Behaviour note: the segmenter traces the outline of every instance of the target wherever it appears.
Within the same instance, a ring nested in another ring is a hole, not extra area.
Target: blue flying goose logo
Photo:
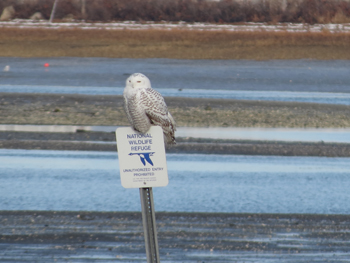
[[[154,155],[153,154],[156,152],[150,152],[146,153],[129,153],[130,156],[134,155],[138,155],[140,158],[140,160],[144,166],[146,165],[146,161],[153,166],[154,165],[150,157]]]

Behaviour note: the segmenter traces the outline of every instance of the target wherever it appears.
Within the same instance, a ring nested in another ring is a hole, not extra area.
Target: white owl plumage
[[[166,144],[176,144],[174,133],[175,135],[176,124],[172,116],[168,110],[164,99],[160,93],[153,89],[152,89],[150,80],[144,75],[140,73],[135,73],[126,79],[126,86],[123,93],[124,99],[124,108],[128,119],[133,129],[142,133],[146,133],[150,129],[151,125],[156,125],[162,127]]]

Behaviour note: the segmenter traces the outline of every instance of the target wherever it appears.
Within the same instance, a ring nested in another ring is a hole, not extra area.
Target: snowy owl
[[[128,119],[132,127],[138,132],[145,133],[150,129],[151,125],[154,125],[162,127],[164,135],[164,139],[167,144],[176,144],[174,135],[176,128],[176,124],[172,116],[168,111],[166,103],[160,93],[151,88],[150,80],[144,75],[140,73],[133,73],[126,81],[126,86],[123,93],[124,99],[124,108]]]

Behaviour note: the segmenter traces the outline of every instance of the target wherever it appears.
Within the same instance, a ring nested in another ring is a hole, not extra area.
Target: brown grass
[[[303,58],[314,59],[350,59],[350,34],[340,33],[333,34],[328,32],[318,33],[256,32],[195,31],[183,30],[117,30],[113,31],[103,30],[62,29],[58,30],[46,29],[10,29],[2,28],[0,32],[0,56],[31,57],[59,57],[63,56],[82,57],[144,58],[166,58],[189,59],[255,59],[259,60],[272,59],[299,59]]]

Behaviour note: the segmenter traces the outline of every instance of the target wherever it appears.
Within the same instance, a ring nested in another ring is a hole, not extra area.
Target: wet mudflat
[[[165,99],[170,111],[176,120],[178,127],[270,127],[307,128],[345,128],[350,127],[349,113],[350,105],[343,105],[308,103],[267,101],[251,101],[223,99],[209,99],[169,97]],[[35,94],[1,93],[0,108],[3,113],[0,117],[0,124],[28,124],[51,125],[106,125],[129,126],[123,107],[123,96],[99,95],[91,96],[87,95],[61,94]]]
[[[156,213],[161,262],[340,262],[349,262],[350,254],[349,240],[350,224],[350,215],[309,215],[287,214],[242,214],[208,213],[172,213],[160,212]],[[53,212],[31,211],[0,211],[0,262],[146,262],[145,254],[141,213],[135,212]]]

